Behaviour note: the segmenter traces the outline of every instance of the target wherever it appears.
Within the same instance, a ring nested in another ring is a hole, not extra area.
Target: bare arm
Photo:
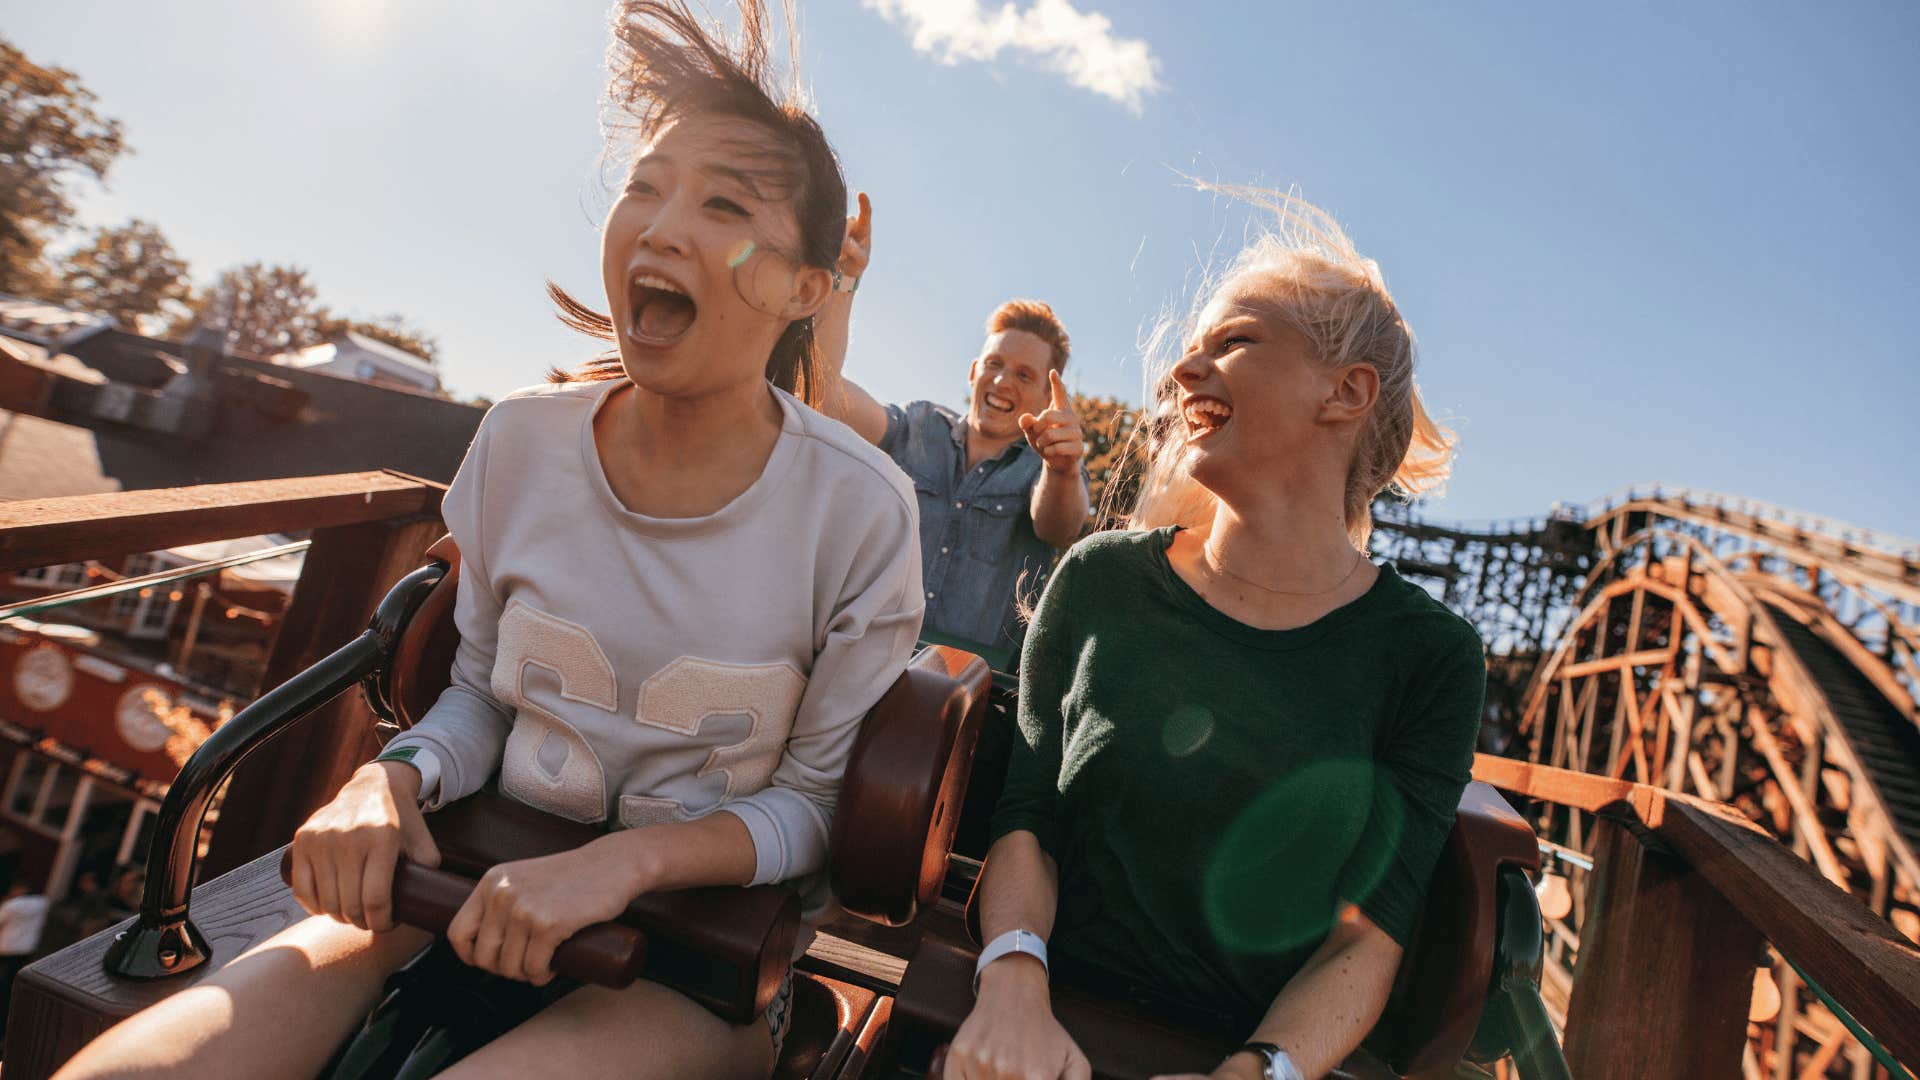
[[[1045,1080],[1085,1080],[1091,1075],[1086,1058],[1053,1016],[1046,970],[1035,957],[1011,952],[980,971],[976,1003],[951,1045],[941,1074],[949,1080],[1006,1080],[1039,1076]],[[1013,831],[993,844],[983,870],[980,923],[983,938],[988,942],[1009,930],[1023,929],[1045,939],[1050,937],[1057,908],[1058,868],[1031,831]]]
[[[1077,462],[1070,473],[1062,473],[1050,467],[1044,468],[1032,494],[1031,511],[1036,535],[1050,546],[1063,549],[1072,545],[1087,520],[1089,509],[1089,494]]]
[[[1045,464],[1031,496],[1030,511],[1036,535],[1050,546],[1063,549],[1071,546],[1085,525],[1089,510],[1089,498],[1082,470],[1085,451],[1082,429],[1058,370],[1050,371],[1051,401],[1049,408],[1038,416],[1024,414],[1019,421],[1030,446],[1043,457]]]
[[[855,293],[835,290],[815,317],[815,334],[824,360],[818,375],[822,382],[819,406],[822,413],[851,427],[859,436],[877,445],[885,435],[887,420],[884,407],[862,388],[844,377],[843,371],[850,335],[851,312]],[[844,279],[856,279],[865,273],[871,259],[871,203],[864,191],[859,196],[860,212],[850,220],[837,267]]]
[[[1320,1078],[1338,1066],[1364,1039],[1383,1011],[1402,956],[1402,947],[1355,907],[1347,906],[1336,926],[1299,972],[1284,987],[1247,1041],[1270,1042],[1284,1049],[1307,1078]],[[1212,1073],[1212,1080],[1260,1080],[1264,1064],[1250,1053],[1233,1055]]]
[[[1014,831],[993,844],[983,869],[980,923],[983,940],[990,941],[1009,930],[1023,929],[1045,940],[1050,937],[1057,908],[1058,873],[1053,859],[1042,849],[1035,834],[1025,831]],[[1009,957],[1008,967],[1030,967],[1035,972],[1042,971],[1036,959],[1016,966]],[[998,962],[986,970],[991,971],[1001,966]]]
[[[753,879],[756,867],[756,850],[744,821],[730,813],[714,813],[686,822],[615,831],[593,843],[606,845],[608,858],[628,868],[633,895],[712,885],[745,885]]]
[[[619,830],[570,851],[497,865],[487,872],[456,914],[447,931],[447,939],[462,962],[508,977],[543,985],[555,976],[550,964],[557,946],[581,927],[616,918],[637,895],[703,885],[743,885],[752,880],[756,866],[755,849],[746,825],[732,814],[716,813],[693,821]]]

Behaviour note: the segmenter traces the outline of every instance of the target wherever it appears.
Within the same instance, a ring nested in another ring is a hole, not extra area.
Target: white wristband
[[[973,988],[977,997],[980,973],[991,963],[1011,953],[1023,953],[1034,957],[1040,962],[1044,971],[1048,970],[1048,959],[1045,941],[1033,933],[1020,929],[1014,929],[999,935],[983,949],[976,963]]]

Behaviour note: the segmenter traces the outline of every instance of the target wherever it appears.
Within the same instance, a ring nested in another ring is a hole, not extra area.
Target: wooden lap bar
[[[799,932],[798,902],[792,891],[775,885],[752,888],[706,888],[647,895],[636,899],[618,921],[582,929],[556,951],[555,970],[571,978],[622,989],[640,975],[678,990],[724,1018],[739,1024],[763,1013],[783,978]],[[573,850],[602,835],[599,829],[551,816],[501,796],[481,792],[426,818],[442,855],[442,868],[434,870],[403,864],[394,884],[395,918],[429,932],[442,934],[480,877],[499,864]],[[282,859],[282,878],[288,878],[288,863]]]

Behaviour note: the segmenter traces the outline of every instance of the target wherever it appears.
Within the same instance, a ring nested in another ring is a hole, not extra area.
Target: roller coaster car
[[[1489,1062],[1511,1051],[1525,1080],[1568,1075],[1538,995],[1542,928],[1528,875],[1539,867],[1533,832],[1490,788],[1476,783],[1468,788],[1382,1023],[1342,1071],[1353,1077],[1453,1076],[1460,1061]],[[423,715],[447,683],[457,636],[451,615],[459,557],[448,538],[429,551],[435,561],[396,584],[361,637],[265,696],[221,728],[183,769],[158,817],[142,913],[106,952],[106,969],[126,981],[179,974],[205,964],[210,949],[186,916],[198,825],[213,790],[247,752],[358,680],[379,717],[404,728]],[[867,717],[850,760],[833,826],[830,878],[842,907],[876,924],[903,927],[939,898],[985,708],[990,672],[978,656],[934,645],[921,651]],[[641,975],[674,986],[729,1020],[742,1021],[765,1011],[796,940],[799,918],[791,892],[771,887],[698,890],[640,898],[618,921],[584,929],[556,954],[555,969],[578,980],[620,986]],[[920,1076],[970,1008],[974,947],[922,931],[897,990],[877,976],[863,986],[827,977],[805,958],[795,970],[794,1018],[776,1077]],[[402,865],[394,883],[397,919],[441,931],[480,875],[497,863],[577,846],[594,831],[497,797],[480,794],[428,817],[444,859],[439,871]],[[1096,1077],[1131,1078],[1171,1071],[1208,1072],[1246,1033],[1208,1032],[1070,983],[1056,987],[1056,1013],[1092,1059]],[[424,955],[396,984],[445,985],[445,948]],[[257,875],[237,887],[259,892],[270,880]],[[276,901],[248,900],[293,909],[283,885]],[[162,993],[125,994],[147,1005]]]

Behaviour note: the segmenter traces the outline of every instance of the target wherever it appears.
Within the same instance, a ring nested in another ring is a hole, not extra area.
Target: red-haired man
[[[927,636],[987,646],[996,667],[1009,666],[1021,638],[1016,595],[1034,595],[1057,550],[1072,544],[1089,513],[1082,430],[1061,378],[1070,350],[1068,335],[1049,305],[1036,300],[1011,300],[997,307],[986,321],[986,340],[967,368],[971,401],[964,416],[929,400],[884,405],[842,375],[854,285],[865,270],[870,256],[871,210],[866,194],[860,194],[860,213],[851,220],[840,263],[841,286],[816,321],[826,360],[821,377],[839,384],[825,393],[826,411],[890,454],[914,482],[919,504]]]

